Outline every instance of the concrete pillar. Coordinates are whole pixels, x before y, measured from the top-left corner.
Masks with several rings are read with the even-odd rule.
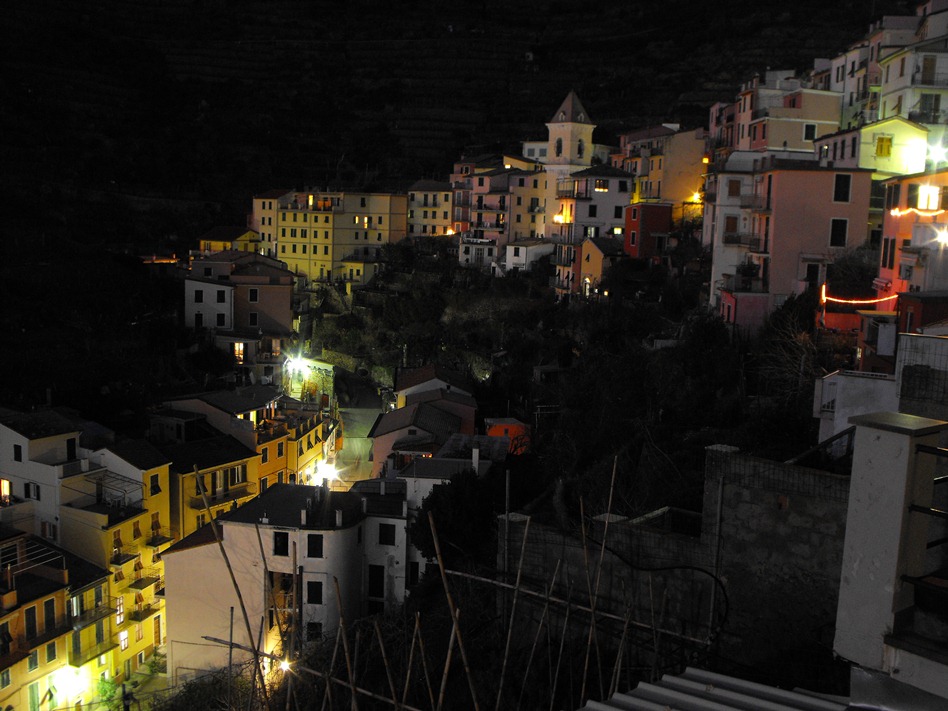
[[[848,508],[834,649],[837,654],[862,666],[878,670],[884,670],[884,636],[894,631],[896,614],[914,605],[914,589],[900,579],[903,574],[918,575],[924,572],[929,521],[926,515],[908,511],[910,503],[931,506],[936,457],[915,452],[918,444],[937,446],[939,433],[948,428],[948,422],[891,412],[880,412],[850,418],[850,423],[856,425],[851,485]]]

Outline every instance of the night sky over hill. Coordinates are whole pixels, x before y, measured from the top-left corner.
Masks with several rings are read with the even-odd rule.
[[[543,135],[543,124],[571,87],[575,88],[600,128],[598,139],[611,143],[616,131],[660,120],[679,120],[688,127],[705,123],[708,102],[732,96],[739,80],[766,66],[806,68],[815,56],[829,56],[860,35],[882,12],[907,12],[904,2],[738,2],[638,2],[604,0],[591,11],[583,4],[563,0],[358,2],[234,0],[148,0],[144,2],[36,0],[11,6],[2,28],[2,178],[5,194],[43,211],[41,224],[26,210],[12,227],[17,233],[52,235],[132,250],[183,249],[211,225],[241,223],[252,193],[276,186],[328,185],[396,188],[420,177],[442,178],[466,145],[518,147],[518,141]]]

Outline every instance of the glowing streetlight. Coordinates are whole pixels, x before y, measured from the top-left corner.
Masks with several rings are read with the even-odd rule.
[[[288,672],[290,670],[291,666],[289,661],[287,660],[282,660],[279,665],[280,670],[284,672]]]

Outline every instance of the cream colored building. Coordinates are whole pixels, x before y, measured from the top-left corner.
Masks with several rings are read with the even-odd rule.
[[[407,230],[408,235],[413,237],[424,236],[447,236],[455,232],[452,226],[453,204],[453,190],[451,183],[428,180],[419,180],[409,188]]]

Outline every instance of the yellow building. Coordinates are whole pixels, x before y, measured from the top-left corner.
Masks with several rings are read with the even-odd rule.
[[[115,608],[113,621],[117,645],[111,657],[111,676],[119,681],[127,680],[163,645],[166,627],[163,594],[164,573],[160,555],[172,542],[169,492],[170,488],[170,460],[146,441],[127,441],[96,452],[94,458],[104,467],[64,479],[61,491],[60,522],[65,546],[93,563],[112,571],[111,590]]]
[[[112,609],[109,596],[109,577],[107,571],[80,559],[34,536],[7,528],[0,528],[0,564],[5,572],[0,585],[0,708],[39,710],[77,707],[95,700],[99,678],[110,678],[110,653],[117,643],[111,626]]]
[[[407,232],[408,196],[387,193],[357,193],[308,191],[289,194],[277,200],[276,225],[278,256],[294,273],[306,276],[311,281],[346,282],[358,287],[367,283],[377,272],[383,245],[403,240]]]
[[[409,188],[407,229],[410,236],[444,236],[455,233],[452,227],[453,203],[453,191],[451,183],[431,180],[418,180]]]
[[[242,227],[217,226],[208,231],[199,238],[199,251],[203,254],[232,250],[250,252],[261,252],[261,235],[254,230]]]

